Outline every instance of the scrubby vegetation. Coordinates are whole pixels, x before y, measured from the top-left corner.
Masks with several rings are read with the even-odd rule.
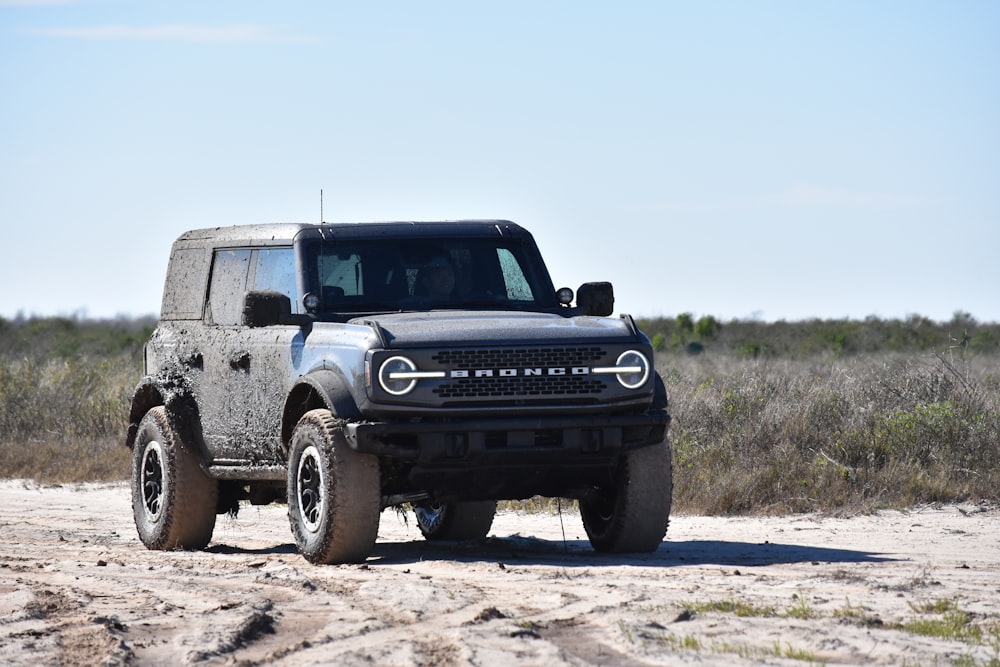
[[[8,321],[0,317],[0,478],[31,478],[44,482],[102,481],[128,478],[130,461],[123,446],[129,398],[141,375],[142,347],[156,323],[153,318],[87,321],[70,318],[37,318]]]
[[[715,514],[875,508],[950,501],[998,501],[1000,492],[1000,325],[979,323],[960,312],[948,323],[934,323],[918,317],[897,321],[733,322],[724,325],[709,317],[696,320],[689,315],[643,323],[659,348],[658,366],[671,398],[675,507],[681,511]]]
[[[675,461],[675,506],[682,510],[707,513],[778,512],[857,507],[902,506],[925,502],[998,499],[1000,476],[1000,376],[996,357],[868,355],[837,359],[785,360],[750,360],[706,354],[698,357],[666,355],[659,364],[671,396],[673,420],[671,432]]]
[[[720,321],[688,315],[641,322],[658,348],[658,367],[670,393],[673,422],[670,435],[675,461],[674,495],[676,511],[715,514],[861,509],[963,500],[998,502],[1000,493],[1000,325],[979,323],[961,312],[945,324],[924,319],[792,322]],[[55,482],[126,479],[130,462],[123,446],[129,395],[141,376],[142,345],[156,322],[149,320],[85,321],[67,318],[0,320],[0,476]]]

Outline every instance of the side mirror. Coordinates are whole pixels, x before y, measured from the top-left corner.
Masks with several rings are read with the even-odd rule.
[[[242,322],[244,326],[253,327],[261,327],[275,325],[291,319],[291,302],[288,296],[280,292],[274,291],[250,291],[245,294],[243,307]]]
[[[577,307],[582,315],[586,315],[606,317],[612,314],[614,307],[613,285],[609,282],[591,282],[581,285],[577,291]]]

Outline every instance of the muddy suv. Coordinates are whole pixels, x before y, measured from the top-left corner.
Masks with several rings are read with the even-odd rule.
[[[211,539],[217,514],[236,512],[242,500],[256,505],[286,500],[292,532],[300,552],[314,564],[363,561],[374,547],[381,510],[391,506],[411,505],[423,535],[430,540],[478,539],[488,535],[498,500],[544,496],[577,499],[589,541],[598,552],[655,551],[667,530],[672,488],[666,391],[654,368],[651,345],[628,314],[612,319],[613,293],[609,283],[587,283],[576,291],[555,288],[530,233],[506,220],[461,222],[238,226],[186,232],[174,243],[167,272],[160,323],[145,348],[145,373],[132,398],[127,444],[132,450],[132,494],[135,523],[142,541],[149,549],[204,548]]]

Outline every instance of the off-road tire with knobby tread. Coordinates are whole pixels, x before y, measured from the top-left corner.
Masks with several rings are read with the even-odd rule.
[[[668,527],[672,496],[672,467],[670,446],[666,441],[660,444],[627,451],[623,456],[617,470],[614,485],[597,498],[582,500],[580,506],[582,520],[592,546],[596,551],[611,553],[635,553],[655,551],[663,540]]]
[[[288,514],[293,535],[300,552],[309,561],[316,564],[363,562],[372,551],[377,536],[381,503],[379,465],[376,456],[356,452],[349,447],[342,433],[342,421],[335,418],[328,409],[316,409],[304,414],[293,430],[288,465]]]
[[[182,549],[203,549],[210,542],[215,524],[218,499],[218,483],[203,472],[197,455],[171,424],[165,407],[159,405],[149,410],[140,422],[133,448],[131,484],[134,519],[140,538],[147,548],[155,550]]]

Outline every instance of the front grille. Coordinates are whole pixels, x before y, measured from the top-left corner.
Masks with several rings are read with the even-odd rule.
[[[603,362],[608,354],[600,346],[561,346],[557,347],[443,350],[432,356],[433,361],[450,370],[496,371],[492,376],[453,378],[443,382],[432,391],[442,399],[472,399],[509,398],[542,399],[554,397],[577,397],[599,394],[608,388],[603,380],[588,374],[548,374],[548,369],[587,368]],[[538,369],[542,374],[528,375],[524,369]],[[502,374],[503,368],[514,372]]]
[[[605,386],[603,382],[587,376],[552,376],[550,377],[514,377],[470,378],[448,382],[433,390],[442,398],[524,397],[556,396],[597,394],[601,393]]]
[[[447,350],[435,354],[432,359],[444,366],[452,368],[492,368],[546,366],[581,366],[598,362],[604,357],[604,350],[600,347],[580,347],[527,348]]]

